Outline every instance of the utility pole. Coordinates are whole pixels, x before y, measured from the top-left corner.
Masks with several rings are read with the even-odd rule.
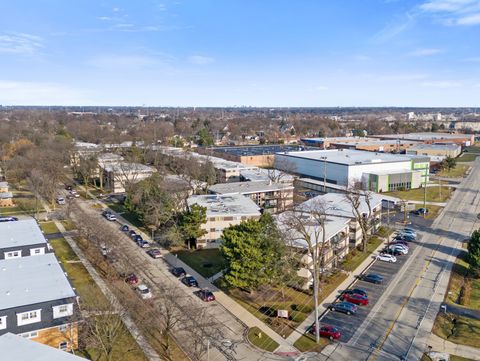
[[[327,161],[326,163],[327,158],[328,157],[324,156],[320,158],[323,159],[324,163],[324,168],[323,191],[324,193],[328,193],[326,191],[326,179],[327,165],[326,167],[327,163]]]
[[[424,220],[426,217],[426,206],[427,190],[427,179],[425,175],[424,180],[424,200],[423,205],[424,211],[423,209],[423,214]]]

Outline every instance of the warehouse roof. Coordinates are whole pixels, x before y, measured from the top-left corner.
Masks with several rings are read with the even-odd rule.
[[[458,150],[460,147],[460,145],[454,144],[448,143],[450,144],[437,144],[439,143],[433,144],[427,144],[421,143],[410,147],[410,150],[416,150],[416,149],[420,150],[424,149],[435,150]]]
[[[410,158],[400,155],[385,153],[372,152],[346,149],[334,149],[332,150],[321,150],[311,151],[295,152],[277,153],[279,156],[283,155],[294,158],[302,159],[306,159],[323,162],[324,160],[328,163],[334,163],[348,165],[357,165],[374,164],[398,162],[405,162],[410,161]]]
[[[0,260],[0,309],[7,309],[20,306],[27,305],[73,297],[77,296],[76,295],[58,261],[53,253],[49,253],[42,255],[3,260]]]
[[[44,235],[40,229],[37,223],[32,217],[28,219],[20,220],[12,222],[0,222],[0,249],[40,244],[47,242]]]
[[[470,139],[472,135],[466,134],[460,134],[442,133],[422,132],[424,133],[419,133],[397,134],[373,135],[371,137],[390,139],[407,139],[424,141],[427,140],[455,139],[461,138]]]
[[[193,204],[197,204],[207,209],[207,217],[214,216],[228,215],[237,216],[246,215],[244,216],[260,215],[259,207],[248,197],[238,194],[218,195],[195,195],[188,198],[187,201],[188,206],[192,206]]]
[[[265,155],[269,155],[274,154],[281,151],[299,151],[304,150],[305,146],[292,145],[288,145],[275,144],[271,145],[242,146],[220,147],[215,147],[207,148],[207,151],[211,151],[219,153],[223,153],[238,156],[248,156]]]

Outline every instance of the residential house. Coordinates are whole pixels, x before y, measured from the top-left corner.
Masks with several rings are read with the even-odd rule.
[[[77,314],[77,296],[53,252],[33,257],[24,257],[0,260],[0,336],[10,332],[53,347],[68,350],[77,347],[78,339],[77,335],[78,327],[76,318]]]
[[[58,349],[33,341],[12,333],[6,333],[0,337],[0,348],[2,351],[1,361],[85,361],[85,359],[67,352],[62,351],[62,348]]]
[[[0,222],[0,259],[11,259],[32,256],[38,256],[43,255],[52,251],[50,246],[44,236],[37,223],[32,217],[28,219],[20,220],[13,222]]]

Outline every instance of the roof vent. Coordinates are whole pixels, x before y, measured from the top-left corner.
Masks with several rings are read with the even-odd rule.
[[[7,291],[6,294],[8,297],[10,295],[10,291]]]

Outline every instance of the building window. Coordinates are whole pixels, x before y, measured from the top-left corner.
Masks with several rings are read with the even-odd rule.
[[[7,316],[1,316],[0,319],[0,330],[2,329],[6,329],[7,325]]]
[[[59,347],[57,347],[61,350],[66,351],[68,346],[68,342],[64,341],[64,342],[59,343]]]
[[[23,333],[20,335],[24,338],[30,338],[28,339],[38,337],[38,333],[37,331],[34,331],[30,332]]]
[[[62,304],[64,305],[54,306],[52,307],[53,311],[53,318],[59,318],[63,317],[70,316],[73,314],[73,304]]]
[[[17,320],[18,326],[20,326],[38,322],[42,321],[41,320],[41,310],[32,310],[34,311],[30,311],[22,313],[18,313],[17,316]]]
[[[44,247],[40,247],[42,248],[34,248],[30,249],[30,256],[41,255],[45,254],[45,251]]]
[[[5,259],[20,258],[22,255],[22,251],[20,250],[16,251],[5,252],[4,255]]]

